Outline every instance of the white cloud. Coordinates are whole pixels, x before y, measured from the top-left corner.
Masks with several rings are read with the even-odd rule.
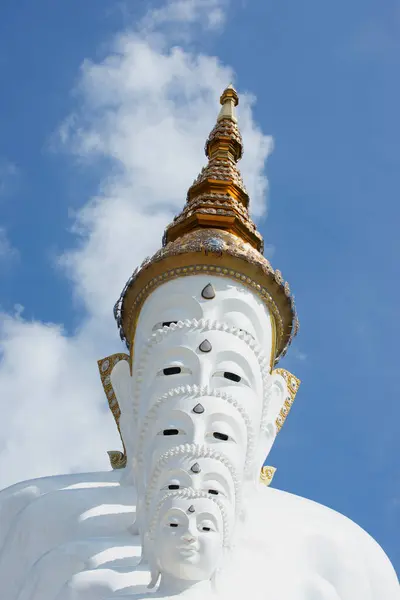
[[[0,158],[0,205],[5,198],[13,193],[19,174],[19,169],[15,164],[3,158]],[[2,225],[0,225],[0,266],[2,270],[12,261],[18,258],[19,254],[16,248],[14,248],[11,242],[10,242],[6,228]]]
[[[176,28],[177,24],[180,28],[184,25],[201,24],[207,29],[214,30],[221,27],[225,20],[225,14],[224,9],[227,1],[221,0],[169,0],[163,7],[152,10],[150,10],[140,25],[144,31],[154,30],[162,25],[171,24]],[[175,28],[175,34],[178,32]]]
[[[7,160],[0,158],[0,199],[4,196],[9,195],[13,190],[16,181],[19,174],[19,170],[17,166],[13,163]]]
[[[11,261],[15,260],[18,256],[18,252],[12,245],[8,237],[7,232],[5,228],[0,226],[0,264],[3,266]]]
[[[234,79],[232,68],[223,65],[215,58],[174,46],[174,39],[164,25],[183,21],[212,25],[205,19],[204,0],[179,0],[167,4],[163,9],[149,13],[138,30],[118,35],[109,53],[101,62],[84,61],[76,91],[81,109],[66,117],[59,130],[59,144],[79,159],[95,163],[99,158],[103,169],[97,196],[90,199],[74,217],[73,229],[77,240],[76,247],[68,250],[60,258],[60,264],[73,282],[76,297],[84,303],[87,314],[76,334],[68,337],[59,325],[25,321],[22,316],[0,315],[0,341],[2,352],[0,367],[0,393],[4,406],[0,431],[0,487],[17,480],[39,475],[107,467],[106,449],[118,448],[118,438],[101,389],[96,363],[98,358],[121,349],[112,315],[112,307],[128,277],[141,260],[159,247],[163,229],[183,205],[187,189],[205,162],[203,151],[204,142],[216,119],[219,96],[224,86]],[[243,94],[239,115],[246,151],[242,169],[252,200],[255,214],[262,214],[265,207],[266,180],[263,174],[264,162],[271,149],[271,140],[260,132],[252,120],[251,106],[254,98]],[[207,14],[223,9],[223,2],[207,0],[211,9]],[[147,35],[150,24],[156,35]],[[212,20],[222,22],[215,12]],[[104,173],[104,157],[109,167]]]
[[[0,339],[2,355],[0,378],[2,417],[0,433],[0,482],[1,486],[23,479],[52,473],[95,469],[107,464],[104,453],[108,448],[107,443],[117,442],[112,421],[106,411],[101,408],[104,404],[98,384],[96,365],[97,354],[92,341],[92,330],[89,323],[76,337],[68,338],[59,325],[25,321],[20,315],[10,316],[2,314],[0,318]]]

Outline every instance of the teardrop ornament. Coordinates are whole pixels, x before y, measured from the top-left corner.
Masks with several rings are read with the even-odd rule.
[[[202,297],[205,299],[209,300],[215,298],[215,291],[211,283],[208,283],[203,289],[201,293]]]
[[[199,350],[205,353],[207,353],[211,351],[212,350],[212,346],[210,342],[206,339],[200,344],[199,349]]]

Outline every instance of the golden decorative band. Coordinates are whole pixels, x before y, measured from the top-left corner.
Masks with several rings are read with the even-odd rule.
[[[139,270],[135,272],[126,286],[115,308],[115,314],[122,338],[126,340],[132,354],[134,337],[139,314],[145,300],[157,287],[170,280],[180,277],[199,274],[207,274],[231,278],[246,286],[266,304],[274,318],[276,326],[276,353],[275,362],[285,354],[293,336],[297,333],[298,323],[295,307],[288,283],[284,281],[280,272],[272,268],[268,260],[249,244],[243,242],[234,234],[224,231],[206,229],[191,232],[176,242],[170,242],[150,259],[146,259]]]
[[[149,282],[137,296],[131,309],[131,328],[129,332],[131,364],[132,367],[133,358],[134,338],[140,310],[145,300],[151,292],[163,283],[180,277],[198,274],[216,275],[233,279],[251,288],[263,301],[268,307],[271,313],[271,320],[273,323],[273,348],[271,358],[271,366],[275,365],[275,355],[277,343],[277,337],[281,338],[283,328],[282,321],[277,306],[268,292],[258,284],[242,273],[215,265],[193,265],[188,267],[172,269],[149,281]]]

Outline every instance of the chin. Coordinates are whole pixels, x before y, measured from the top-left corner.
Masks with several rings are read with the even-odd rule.
[[[198,556],[194,555],[188,555],[182,557],[182,563],[188,565],[197,565],[199,561],[198,558]]]
[[[189,550],[181,550],[179,553],[180,557],[185,558],[183,559],[191,558],[198,559],[199,557],[199,552],[196,550],[191,550],[187,549]]]

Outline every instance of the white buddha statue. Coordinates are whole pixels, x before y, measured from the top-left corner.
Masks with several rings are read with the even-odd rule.
[[[126,341],[129,353],[114,355],[99,361],[101,380],[121,436],[123,451],[109,452],[113,471],[52,477],[20,483],[0,493],[0,589],[5,600],[97,600],[121,597],[204,597],[291,600],[400,600],[397,577],[385,553],[368,534],[342,515],[316,503],[266,486],[260,479],[260,471],[292,405],[300,383],[295,376],[276,366],[297,330],[297,317],[289,286],[262,255],[263,240],[248,215],[248,196],[236,166],[243,150],[234,110],[239,98],[231,86],[221,96],[222,110],[205,146],[209,162],[189,190],[184,210],[165,231],[162,249],[133,273],[116,305],[115,314],[122,339]]]

